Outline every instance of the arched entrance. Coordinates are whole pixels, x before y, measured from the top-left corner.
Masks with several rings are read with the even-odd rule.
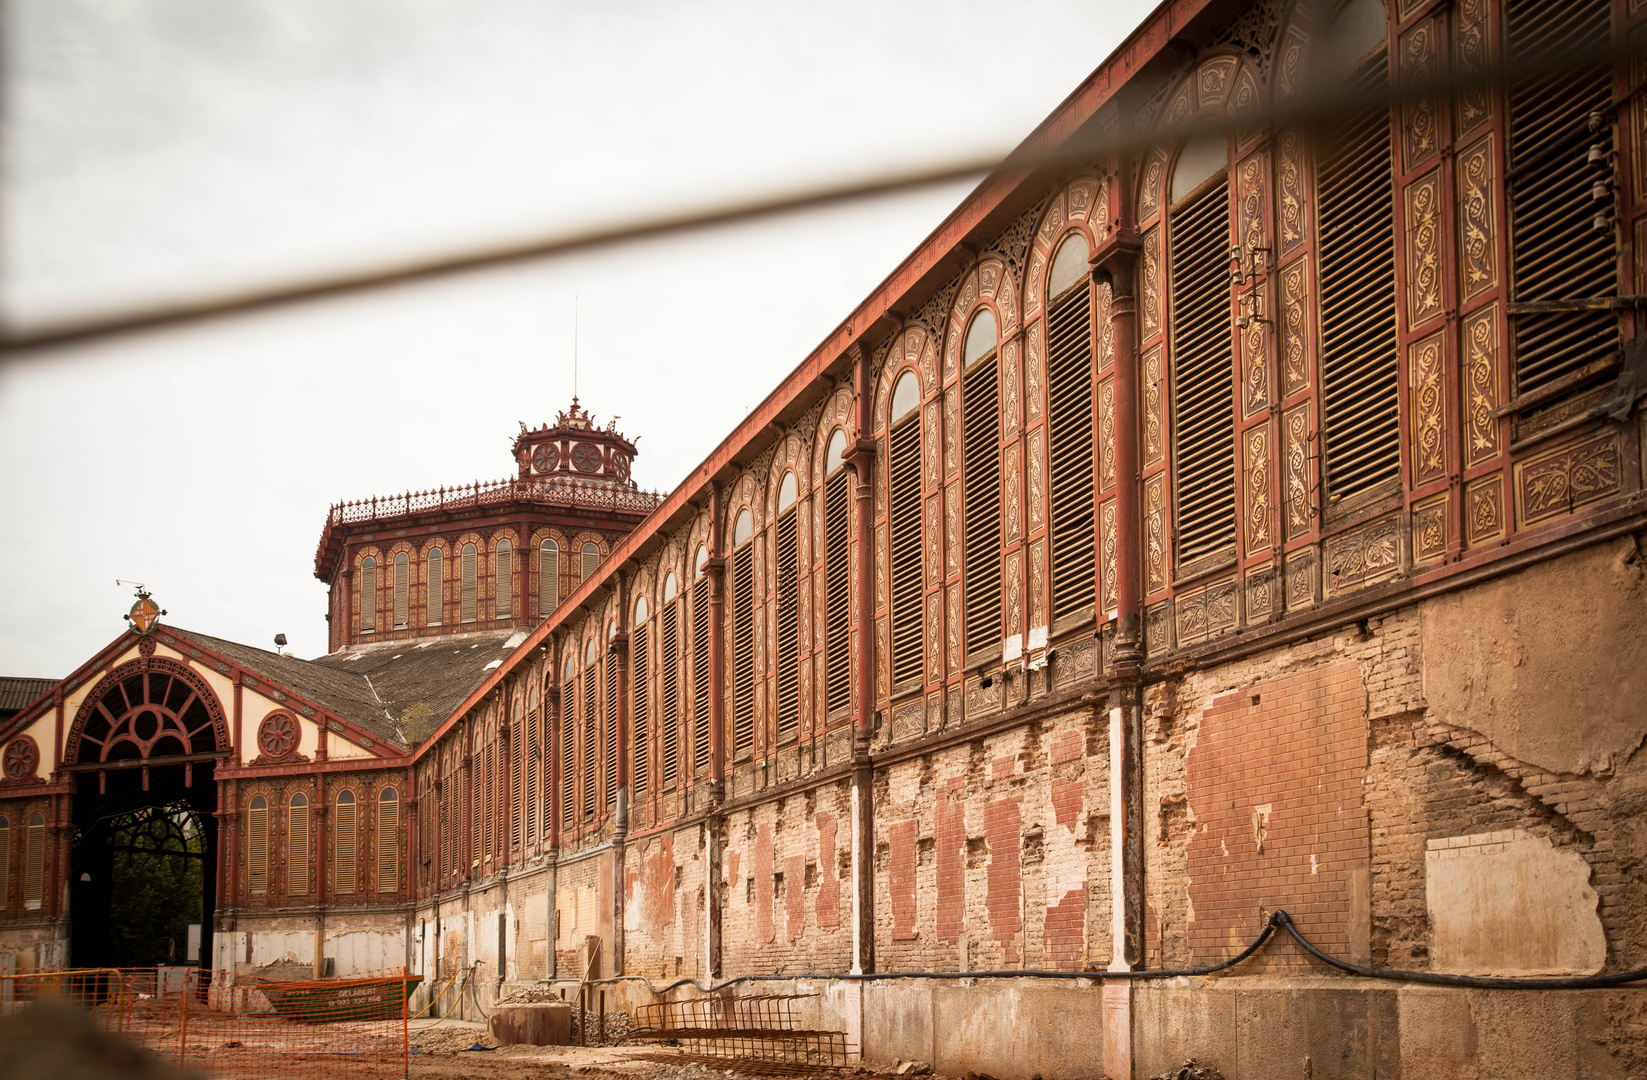
[[[74,718],[65,747],[65,770],[76,778],[73,818],[75,829],[69,874],[70,962],[75,966],[140,966],[171,961],[185,963],[187,938],[180,931],[191,921],[201,924],[199,962],[209,968],[217,883],[216,762],[228,756],[230,741],[222,707],[212,689],[187,664],[146,654],[111,671],[90,693]]]

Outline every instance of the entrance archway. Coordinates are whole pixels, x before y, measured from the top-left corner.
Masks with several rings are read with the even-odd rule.
[[[171,959],[184,963],[185,951],[164,942],[182,921],[201,925],[199,963],[209,970],[218,863],[215,763],[228,756],[230,741],[221,703],[199,674],[178,661],[147,655],[117,667],[99,682],[76,713],[65,747],[65,770],[75,776],[73,848],[69,862],[70,962],[77,967],[146,965]],[[136,890],[146,890],[163,908],[139,923],[129,902]]]

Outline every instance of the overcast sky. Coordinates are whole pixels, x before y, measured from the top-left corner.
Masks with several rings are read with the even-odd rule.
[[[28,324],[571,228],[1014,146],[1078,84],[1148,12],[1144,3],[1019,0],[1014,3],[563,3],[487,0],[8,0],[4,28],[4,125],[0,140],[0,307],[14,324]],[[174,624],[265,647],[282,631],[302,657],[325,651],[325,587],[312,577],[315,543],[332,501],[509,476],[516,421],[544,423],[571,398],[574,295],[581,310],[579,393],[586,407],[640,441],[634,478],[645,488],[672,487],[966,195],[963,184],[835,209],[168,331],[0,361],[0,675],[64,676],[120,631],[132,595],[115,578],[145,581]]]

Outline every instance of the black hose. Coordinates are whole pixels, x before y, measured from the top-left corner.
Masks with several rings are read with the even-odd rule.
[[[1271,917],[1271,925],[1280,923],[1297,943],[1318,960],[1340,970],[1365,977],[1418,982],[1440,985],[1498,989],[1527,989],[1550,990],[1605,988],[1647,979],[1647,968],[1613,974],[1578,977],[1535,978],[1486,977],[1367,967],[1336,959],[1323,952],[1305,938],[1284,910],[1277,910]]]
[[[540,981],[552,985],[559,982],[604,985],[627,981],[641,981],[653,995],[662,996],[679,987],[690,986],[708,995],[740,983],[810,979],[864,982],[899,979],[984,979],[1029,978],[1071,980],[1157,979],[1211,975],[1243,963],[1269,941],[1277,927],[1283,928],[1310,954],[1327,965],[1362,977],[1492,989],[1585,989],[1615,986],[1647,979],[1647,968],[1613,974],[1570,978],[1496,978],[1367,967],[1332,958],[1307,940],[1284,910],[1274,911],[1257,937],[1240,953],[1221,962],[1192,968],[1115,971],[1052,971],[1031,969],[958,972],[799,973],[788,975],[742,975],[706,986],[692,977],[678,979],[660,988],[643,975],[624,975],[598,979],[549,979]]]

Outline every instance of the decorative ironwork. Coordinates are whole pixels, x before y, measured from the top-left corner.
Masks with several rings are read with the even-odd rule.
[[[3,779],[9,783],[21,783],[36,779],[36,773],[40,760],[39,748],[30,735],[19,735],[6,745],[3,754]]]

